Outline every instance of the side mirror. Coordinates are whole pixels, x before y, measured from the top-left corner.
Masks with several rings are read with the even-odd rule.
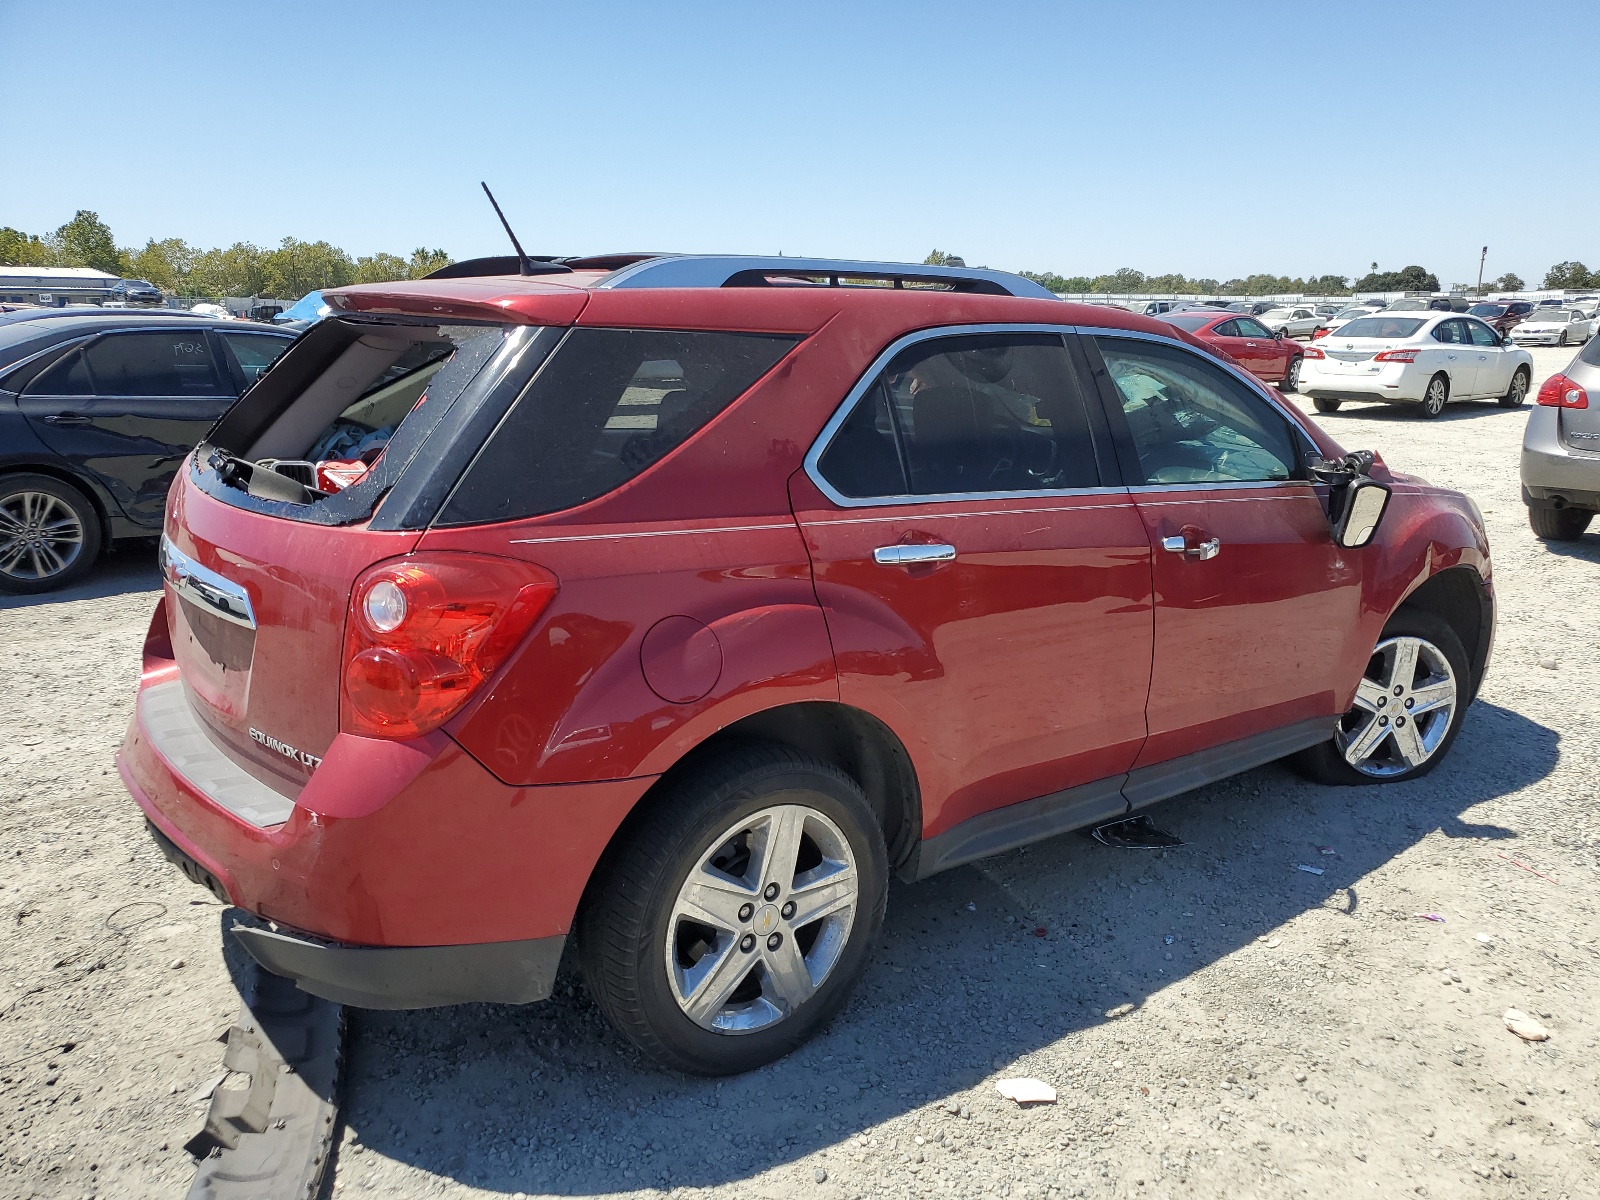
[[[1345,487],[1341,511],[1333,524],[1333,538],[1343,548],[1359,548],[1370,542],[1386,510],[1392,492],[1389,487],[1364,476],[1358,476]]]

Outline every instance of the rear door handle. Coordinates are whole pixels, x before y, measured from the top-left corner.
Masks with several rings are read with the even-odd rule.
[[[1215,537],[1191,547],[1182,535],[1174,535],[1163,538],[1162,547],[1165,551],[1195,556],[1202,561],[1214,558],[1220,553],[1220,539]]]
[[[876,548],[873,553],[874,562],[883,565],[910,565],[953,561],[956,557],[955,546],[944,544],[897,544]]]
[[[72,412],[52,414],[44,415],[40,420],[55,425],[85,425],[91,423],[92,418],[86,415]]]

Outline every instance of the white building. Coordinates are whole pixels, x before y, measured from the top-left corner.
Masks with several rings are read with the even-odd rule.
[[[87,303],[100,304],[111,298],[111,287],[121,279],[117,276],[89,268],[73,267],[34,267],[0,266],[0,302],[61,306],[71,303]]]

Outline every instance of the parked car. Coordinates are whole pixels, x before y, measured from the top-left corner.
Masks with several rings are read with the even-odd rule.
[[[1543,540],[1573,541],[1582,537],[1600,506],[1600,339],[1591,340],[1563,371],[1549,376],[1541,386],[1525,430],[1520,469],[1523,497],[1534,533]]]
[[[617,268],[370,285],[327,292],[331,315],[297,342],[182,466],[161,543],[165,577],[119,771],[166,854],[246,914],[235,935],[266,968],[346,1003],[392,1008],[545,998],[569,937],[598,1006],[643,1051],[678,1070],[715,1074],[747,1070],[796,1048],[832,1017],[871,958],[894,871],[908,881],[1129,811],[1288,753],[1315,779],[1356,785],[1418,778],[1446,755],[1490,655],[1495,616],[1486,535],[1471,501],[1344,451],[1292,405],[1173,326],[1110,308],[1070,304],[1002,272],[801,260],[663,256]],[[364,480],[315,494],[277,469],[336,438],[393,429]],[[939,287],[769,286],[795,277],[932,283]]]
[[[62,586],[87,573],[102,548],[115,538],[159,536],[168,489],[182,457],[292,339],[282,331],[167,311],[83,308],[22,311],[0,316],[0,591],[36,593]]]
[[[108,303],[129,307],[150,306],[158,306],[164,303],[164,296],[160,289],[143,279],[124,279],[116,282],[109,288],[110,299]]]
[[[1424,417],[1438,417],[1449,400],[1492,397],[1508,408],[1524,404],[1532,376],[1532,356],[1525,350],[1508,343],[1483,322],[1472,317],[1443,313],[1389,310],[1350,321],[1336,334],[1306,349],[1299,390],[1312,397],[1317,411],[1332,413],[1348,400],[1414,403]]]
[[[1434,305],[1432,300],[1424,298],[1410,297],[1401,297],[1387,303],[1383,311],[1392,312],[1424,312],[1434,310]]]
[[[1273,307],[1260,315],[1260,322],[1274,332],[1282,331],[1287,337],[1314,337],[1317,331],[1323,327],[1324,319],[1308,306]]]
[[[1180,306],[1182,302],[1171,300],[1146,301],[1137,311],[1144,315],[1157,316],[1172,311]]]
[[[1518,345],[1552,345],[1557,346],[1580,345],[1588,341],[1593,331],[1590,318],[1580,310],[1569,308],[1556,309],[1539,309],[1511,329],[1510,336]]]
[[[1296,391],[1303,351],[1299,344],[1280,332],[1275,334],[1255,318],[1247,315],[1212,311],[1168,313],[1161,319],[1189,333],[1210,348],[1220,352],[1265,382],[1277,384],[1286,392]]]
[[[218,319],[233,319],[232,315],[224,305],[208,302],[201,302],[192,304],[189,311],[198,315],[212,317]]]
[[[302,331],[328,315],[330,311],[329,305],[324,301],[322,290],[308,293],[294,304],[272,317],[272,323],[298,331]]]
[[[1468,309],[1468,314],[1484,321],[1502,335],[1508,334],[1535,309],[1531,301],[1512,300],[1510,301],[1489,301],[1475,304]]]
[[[1322,330],[1314,334],[1312,338],[1320,340],[1350,321],[1361,316],[1366,316],[1383,310],[1381,305],[1356,305],[1337,310],[1331,317],[1325,319]]]

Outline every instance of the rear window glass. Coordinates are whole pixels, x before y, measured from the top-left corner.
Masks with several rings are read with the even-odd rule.
[[[1600,366],[1600,335],[1587,341],[1577,358],[1586,364]]]
[[[799,339],[794,337],[743,333],[578,329],[571,333],[489,439],[439,516],[445,524],[470,524],[527,517],[572,508],[615,489],[670,452],[729,405],[777,363]]]
[[[1380,316],[1372,316],[1351,320],[1340,328],[1337,335],[1342,338],[1407,338],[1413,336],[1428,318],[1415,318]]]

